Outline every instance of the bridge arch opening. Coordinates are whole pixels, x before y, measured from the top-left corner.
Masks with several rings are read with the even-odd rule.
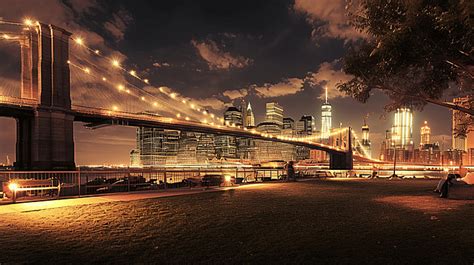
[[[0,165],[8,167],[13,165],[16,160],[16,140],[17,130],[16,123],[17,121],[13,118],[4,117],[0,117]]]

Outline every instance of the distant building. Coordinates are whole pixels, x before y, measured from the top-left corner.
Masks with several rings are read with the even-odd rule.
[[[140,153],[138,149],[132,149],[132,151],[130,153],[130,166],[133,167],[140,167],[141,165],[140,157]]]
[[[281,133],[282,135],[291,137],[294,136],[295,132],[295,122],[292,118],[288,117],[285,117],[283,120],[282,132]]]
[[[313,116],[309,115],[303,115],[297,123],[296,130],[298,135],[312,135],[315,131],[316,130],[315,119]]]
[[[196,133],[197,142],[196,153],[196,158],[197,162],[201,164],[206,163],[211,160],[215,158],[216,156],[215,136],[212,134],[200,133]]]
[[[224,113],[224,121],[225,125],[230,125],[241,126],[243,125],[243,121],[242,112],[241,110],[233,106],[230,106]]]
[[[424,124],[425,125],[421,127],[420,132],[421,138],[420,142],[420,146],[423,147],[425,145],[430,144],[431,130],[427,123],[427,121],[425,121]]]
[[[173,165],[177,163],[178,144],[180,132],[175,130],[166,130],[157,128],[139,127],[137,130],[137,136],[138,150],[140,154],[140,158],[141,164],[145,167],[149,167],[167,165]]]
[[[245,121],[244,123],[245,127],[250,128],[251,128],[255,127],[255,118],[250,102],[249,102],[247,107],[246,110],[245,117]]]
[[[295,148],[293,145],[269,141],[259,140],[255,140],[256,154],[256,160],[262,162],[275,160],[279,160],[286,161],[295,160]],[[257,125],[257,130],[258,132],[270,134],[276,136],[282,134],[282,126],[274,122],[263,122]]]
[[[402,162],[410,162],[414,161],[413,127],[413,114],[409,108],[400,108],[395,112],[394,119],[394,123],[391,129],[386,131],[386,135],[385,139],[382,143],[382,146],[380,155],[380,159],[386,161],[393,161],[396,156],[397,161]]]
[[[183,165],[187,165],[196,164],[197,162],[197,152],[198,140],[195,132],[183,132],[183,130],[180,134],[178,150],[177,157],[177,163]]]
[[[325,97],[325,101],[322,105],[321,110],[321,140],[325,140],[329,139],[331,133],[332,127],[332,106],[328,103],[328,99],[327,88],[326,86]]]
[[[361,145],[362,151],[361,149],[363,155],[368,155],[366,156],[371,157],[372,156],[371,151],[371,142],[369,136],[369,127],[364,118],[364,124],[362,127],[362,138]]]
[[[266,122],[275,123],[281,127],[283,124],[283,109],[278,103],[274,102],[268,102],[270,103],[266,103]]]
[[[398,148],[404,149],[409,147],[413,145],[413,114],[409,108],[400,108],[396,110],[394,118],[394,123],[391,131],[393,144]]]

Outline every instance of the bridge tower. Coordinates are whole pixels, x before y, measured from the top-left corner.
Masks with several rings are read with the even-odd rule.
[[[32,116],[17,117],[17,155],[15,167],[20,170],[66,170],[75,169],[74,154],[73,124],[74,118],[71,112],[70,83],[70,74],[68,62],[69,58],[69,40],[71,33],[57,26],[39,23],[24,32],[24,37],[21,42],[21,64],[22,68],[21,97],[38,101]]]
[[[351,127],[349,127],[348,132],[348,147],[347,151],[343,154],[333,153],[329,153],[330,157],[330,169],[336,169],[349,170],[353,169],[353,157],[352,142],[352,138]]]

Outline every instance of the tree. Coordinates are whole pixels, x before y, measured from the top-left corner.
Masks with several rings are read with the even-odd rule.
[[[385,106],[388,112],[402,106],[407,106],[421,110],[426,104],[430,103],[456,110],[466,116],[472,124],[474,113],[474,59],[473,54],[474,30],[474,1],[463,0],[359,0],[358,5],[349,3],[348,8],[351,25],[368,36],[363,40],[352,43],[344,59],[343,71],[354,76],[350,81],[338,84],[338,89],[350,95],[361,102],[366,102],[374,90],[381,90],[389,96],[391,102]],[[463,96],[470,95],[470,100],[462,105],[444,101],[443,97]]]

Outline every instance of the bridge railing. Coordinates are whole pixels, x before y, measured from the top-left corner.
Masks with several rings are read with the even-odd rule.
[[[38,104],[38,100],[34,99],[22,98],[11,97],[9,96],[0,95],[0,103],[13,105],[26,106],[34,106]]]

